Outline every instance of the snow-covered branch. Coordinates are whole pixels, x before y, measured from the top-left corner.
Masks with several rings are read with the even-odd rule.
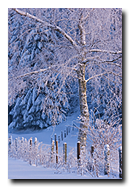
[[[94,11],[95,8],[93,8],[87,15],[87,16],[82,18],[82,21],[86,21],[86,20],[90,15],[91,12]]]
[[[50,28],[55,30],[59,32],[69,40],[73,46],[75,46],[78,51],[79,49],[79,45],[78,47],[76,43],[64,30],[63,32],[63,28],[62,30],[59,26],[53,25],[47,22],[42,20],[37,17],[25,12],[20,10],[16,8],[13,9],[17,12],[17,13],[21,15],[26,16],[35,20],[45,25],[46,26],[50,27]]]
[[[85,52],[86,54],[92,52],[97,52],[104,53],[117,54],[122,54],[122,51],[112,51],[99,49],[93,49],[89,50],[85,50]]]
[[[86,80],[86,83],[92,79],[97,77],[102,76],[108,74],[114,74],[112,75],[122,77],[122,75],[114,73],[115,72],[108,72],[110,71],[99,74],[95,75],[91,77]]]
[[[86,83],[92,79],[97,77],[102,76],[108,73],[109,72],[105,72],[105,73],[98,74],[93,76],[86,80]]]

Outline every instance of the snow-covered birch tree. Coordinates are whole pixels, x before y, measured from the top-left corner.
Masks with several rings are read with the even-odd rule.
[[[64,95],[64,86],[71,89],[71,84],[74,82],[78,83],[79,97],[79,101],[81,116],[81,120],[79,136],[82,145],[86,145],[86,132],[90,119],[90,114],[88,104],[91,99],[91,103],[95,101],[98,106],[94,107],[97,109],[100,105],[105,110],[104,114],[112,117],[113,120],[119,117],[119,110],[122,105],[122,10],[113,8],[108,9],[100,8],[102,9],[92,8],[74,8],[28,9],[19,9],[15,8],[13,9],[9,9],[9,101],[16,97],[18,93],[22,94],[22,93],[30,83],[32,87],[38,86],[40,88],[41,84],[45,90],[46,89],[53,90],[54,96],[55,98],[60,95]],[[47,103],[50,97],[48,90],[43,108],[44,111],[47,107]],[[60,82],[55,83],[58,77]],[[16,32],[16,34],[12,36],[12,32]],[[90,85],[91,91],[87,89]],[[59,110],[58,106],[55,111]],[[52,114],[55,115],[56,111]],[[33,45],[36,46],[32,48]],[[114,116],[113,111],[115,111]]]

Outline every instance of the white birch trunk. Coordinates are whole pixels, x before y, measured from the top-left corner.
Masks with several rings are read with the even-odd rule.
[[[105,146],[104,154],[105,158],[104,169],[104,175],[109,175],[110,171],[110,151],[109,146],[107,143]]]
[[[81,147],[86,146],[86,143],[87,129],[89,121],[89,112],[87,102],[86,88],[85,73],[85,65],[80,65],[80,68],[78,72],[79,82],[79,98],[80,108],[81,118],[80,127],[79,134],[78,138],[81,143]]]

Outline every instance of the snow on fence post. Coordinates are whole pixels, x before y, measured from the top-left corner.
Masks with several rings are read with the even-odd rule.
[[[37,138],[35,136],[34,145],[35,147],[37,143]]]
[[[123,146],[119,147],[119,178],[122,178],[122,147]]]
[[[105,158],[104,169],[104,175],[109,175],[110,171],[110,151],[109,146],[107,143],[105,146],[104,154]]]
[[[57,137],[55,133],[55,135],[55,146],[56,144]]]
[[[67,159],[67,143],[64,143],[63,146],[63,160],[66,165]]]
[[[63,131],[61,131],[61,139],[63,142]]]
[[[80,163],[80,141],[78,141],[77,144],[77,155],[78,167]]]
[[[53,162],[53,158],[54,150],[54,140],[52,141],[51,150],[51,162]]]
[[[56,163],[58,163],[58,141],[56,141]]]

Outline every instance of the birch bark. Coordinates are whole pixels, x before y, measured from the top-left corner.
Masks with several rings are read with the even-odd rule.
[[[80,106],[81,118],[80,127],[79,134],[78,138],[81,143],[81,147],[86,145],[87,129],[87,128],[89,121],[89,113],[87,101],[87,97],[86,92],[87,90],[86,85],[85,74],[85,70],[86,66],[84,65],[80,65],[80,68],[78,72],[79,82],[79,100]]]

